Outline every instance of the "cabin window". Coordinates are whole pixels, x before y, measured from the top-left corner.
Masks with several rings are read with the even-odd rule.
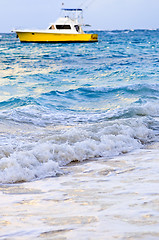
[[[55,28],[54,24],[53,26],[52,24],[49,28],[50,30],[54,30]]]
[[[74,26],[77,32],[79,32],[80,29],[78,25],[76,25]]]
[[[71,29],[71,26],[69,25],[56,25],[56,27],[58,30]]]

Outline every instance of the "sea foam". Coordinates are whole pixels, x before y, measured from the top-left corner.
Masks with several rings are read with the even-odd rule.
[[[44,131],[42,136],[42,132],[30,132],[28,138],[25,133],[23,138],[22,136],[18,137],[11,142],[6,140],[0,151],[0,183],[11,183],[25,181],[30,181],[41,178],[58,175],[63,173],[62,167],[74,161],[78,161],[81,162],[90,159],[104,157],[106,158],[129,152],[135,149],[142,148],[144,144],[154,140],[154,133],[149,127],[145,118],[135,119],[120,120],[106,121],[106,122],[76,126],[64,127],[60,130],[55,129],[50,130],[40,129]]]

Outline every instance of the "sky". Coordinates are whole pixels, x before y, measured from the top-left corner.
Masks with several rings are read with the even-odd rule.
[[[98,30],[102,30],[143,29],[155,29],[159,28],[159,0],[84,0],[19,0],[0,0],[0,33],[9,32],[13,29],[20,29],[24,28],[37,29],[46,29],[50,23],[55,21],[60,15],[60,10],[62,6],[62,3],[64,3],[64,7],[69,8],[76,8],[80,7],[84,9],[84,19],[86,24],[90,24],[92,26],[91,29]],[[88,28],[84,30],[89,30]]]

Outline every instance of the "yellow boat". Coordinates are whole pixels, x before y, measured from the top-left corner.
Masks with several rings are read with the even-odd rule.
[[[80,42],[97,42],[98,40],[98,36],[97,34],[93,34],[85,33],[82,29],[82,25],[84,25],[78,21],[83,19],[82,9],[61,9],[67,13],[64,17],[60,17],[56,22],[49,25],[48,29],[44,30],[14,30],[16,33],[21,42],[25,42],[44,43],[61,43]],[[68,12],[74,13],[70,16],[72,17],[68,16],[68,13]]]

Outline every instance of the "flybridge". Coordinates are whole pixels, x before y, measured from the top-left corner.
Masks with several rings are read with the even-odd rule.
[[[83,24],[83,9],[79,8],[64,8],[60,9],[62,10],[64,14],[63,13],[64,17],[68,17],[76,22],[76,24],[84,25]]]

